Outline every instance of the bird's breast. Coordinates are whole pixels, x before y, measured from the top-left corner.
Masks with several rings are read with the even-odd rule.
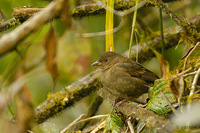
[[[138,78],[132,77],[125,71],[127,70],[117,66],[112,68],[111,68],[105,71],[102,71],[100,75],[100,78],[104,88],[108,89],[111,92],[115,95],[119,97],[125,98],[131,96],[137,97],[144,93],[145,93],[148,91],[148,87],[145,85],[147,84],[146,81],[143,80]]]

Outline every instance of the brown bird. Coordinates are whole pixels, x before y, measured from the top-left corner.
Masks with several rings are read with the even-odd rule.
[[[92,66],[99,66],[101,70],[100,75],[100,79],[104,88],[117,97],[117,98],[121,99],[125,99],[129,97],[131,97],[135,99],[142,95],[143,94],[148,92],[149,86],[147,85],[154,83],[155,80],[159,77],[153,73],[142,66],[138,63],[133,61],[132,60],[114,52],[112,52],[108,51],[103,53],[96,62],[93,63]]]

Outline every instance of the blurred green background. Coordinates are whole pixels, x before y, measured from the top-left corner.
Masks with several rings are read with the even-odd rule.
[[[19,50],[20,51],[27,45],[29,45],[27,51],[19,53],[16,50],[0,57],[0,68],[1,88],[4,88],[13,82],[14,82],[14,75],[18,72],[19,64],[24,67],[27,73],[34,70],[41,73],[33,76],[28,79],[27,86],[30,91],[34,106],[35,108],[46,99],[48,93],[52,93],[58,91],[96,69],[95,67],[91,67],[91,63],[95,61],[101,53],[105,51],[105,40],[104,36],[91,38],[80,38],[76,37],[76,33],[84,33],[104,31],[105,29],[105,15],[95,16],[85,17],[81,19],[72,19],[72,27],[66,28],[63,22],[59,19],[55,19],[45,25],[38,31],[32,34],[20,43]],[[44,45],[43,45],[45,36],[53,26],[58,38],[56,59],[59,75],[57,82],[54,84],[52,77],[45,68],[45,60],[43,60],[45,53]],[[48,120],[56,125],[59,129],[63,129],[65,127],[81,114],[85,112],[92,99],[92,94],[90,97],[86,97],[73,107],[61,113],[57,116]],[[0,10],[6,20],[12,18],[12,8],[17,7],[29,6],[32,7],[43,7],[49,3],[49,1],[41,0],[23,0],[19,1],[13,0],[0,0]],[[115,52],[122,53],[128,50],[130,38],[132,19],[132,14],[127,17],[126,23],[121,30],[114,34],[114,38]],[[138,10],[138,16],[143,19],[144,23],[154,31],[159,31],[159,9],[154,7],[149,7]],[[185,1],[179,1],[168,4],[169,7],[179,15],[190,18],[199,12],[199,6],[197,6],[198,0],[190,1],[191,4],[184,6],[183,5]],[[173,47],[165,52],[166,58],[170,64],[170,68],[172,69],[177,65],[178,61],[182,56],[184,52],[184,44],[181,43],[177,48]],[[158,62],[156,58],[154,58],[150,61],[143,63],[144,66],[159,75],[160,75],[160,70]],[[102,114],[109,113],[111,109],[110,105],[105,100],[99,109],[98,114]],[[163,14],[164,29],[169,27],[175,24],[166,14]],[[122,18],[115,16],[114,21],[115,27],[119,24]],[[70,11],[76,6],[76,2],[72,0],[70,2]],[[0,36],[12,31],[16,26],[8,30],[0,33]],[[15,113],[15,104],[13,101],[11,108]],[[27,68],[31,68],[35,64],[34,69],[29,71]],[[12,116],[8,110],[8,114],[12,119]],[[141,29],[137,23],[136,28]],[[20,54],[24,55],[21,58]]]

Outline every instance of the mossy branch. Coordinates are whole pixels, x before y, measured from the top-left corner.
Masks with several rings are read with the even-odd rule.
[[[147,126],[155,129],[156,131],[165,133],[166,132],[168,133],[174,131],[172,130],[176,128],[171,124],[163,117],[157,115],[153,112],[144,108],[140,105],[137,103],[133,102],[129,103],[128,101],[124,101],[123,103],[118,106],[118,105],[115,106],[118,111],[122,113],[128,118],[130,116],[137,120],[139,120],[143,122]],[[100,91],[100,95],[109,101],[111,104],[115,101],[115,97],[105,89],[101,89]]]
[[[31,17],[36,13],[42,10],[44,8],[38,8],[24,7],[15,7],[17,8],[13,8],[13,11],[12,16],[15,18],[20,20],[20,22],[24,22],[25,21]]]
[[[115,106],[119,113],[120,112],[124,114],[127,119],[130,116],[137,120],[142,122],[148,127],[153,128],[154,131],[164,133],[175,132],[179,130],[179,127],[174,125],[177,123],[171,124],[173,123],[169,121],[167,117],[161,117],[156,114],[163,115],[166,113],[166,116],[168,116],[172,113],[169,112],[173,110],[176,112],[175,108],[171,105],[173,104],[169,101],[173,101],[173,97],[168,95],[174,95],[180,97],[187,97],[189,93],[182,94],[178,94],[174,93],[174,91],[178,91],[178,93],[179,93],[181,84],[180,81],[178,81],[183,78],[185,84],[184,91],[188,91],[189,90],[191,91],[193,96],[191,97],[199,97],[199,93],[194,93],[195,89],[193,91],[192,89],[192,85],[191,80],[195,81],[195,85],[199,82],[198,78],[200,70],[199,68],[200,66],[199,61],[200,63],[200,46],[198,42],[196,45],[197,46],[191,56],[187,55],[189,59],[186,64],[186,68],[191,68],[190,71],[185,72],[185,74],[191,73],[192,72],[196,72],[195,76],[192,75],[184,76],[183,71],[184,73],[184,66],[185,58],[181,59],[179,62],[178,66],[170,72],[171,73],[167,75],[167,78],[163,79],[156,80],[157,84],[162,80],[165,81],[165,85],[163,85],[159,84],[159,88],[157,85],[157,87],[154,91],[155,95],[150,94],[150,90],[153,88],[150,88],[149,93],[149,95],[150,101],[149,101],[146,109],[144,108],[140,105],[136,103],[132,102],[131,103],[127,102],[120,103],[119,106],[117,103]],[[114,96],[109,92],[105,89],[101,89],[99,92],[102,97],[111,103],[115,102],[116,97]],[[168,98],[166,96],[162,102],[159,98],[161,94],[156,94],[157,92],[155,91],[161,92],[161,89],[163,89],[170,99],[166,99]],[[183,104],[187,103],[187,100],[182,100]],[[168,105],[173,108],[169,108],[167,111]],[[175,78],[176,76],[179,80],[174,80]],[[166,105],[164,101],[168,100]],[[191,101],[195,100],[196,99],[191,99]],[[158,106],[159,103],[162,106]],[[156,82],[153,86],[155,87]],[[151,100],[154,99],[153,103]],[[179,73],[177,75],[177,72],[181,72]],[[160,98],[163,99],[163,97]],[[187,127],[186,130],[188,130]]]
[[[77,18],[81,18],[86,16],[97,15],[105,14],[106,12],[104,5],[99,4],[95,2],[93,2],[91,3],[79,6],[72,10],[72,17]],[[119,11],[123,11],[131,8],[131,7],[135,6],[136,2],[136,0],[115,0],[114,7],[115,10]],[[170,2],[177,1],[179,0],[163,0],[163,2]],[[138,0],[138,2],[145,1],[143,0]],[[148,4],[145,6],[150,6],[150,4]],[[100,0],[102,1],[104,0]]]
[[[197,30],[195,26],[191,24],[193,23],[189,22],[191,21],[187,19],[177,15],[178,14],[176,14],[165,5],[162,1],[163,0],[151,0],[152,2],[153,3],[160,8],[168,15],[179,25],[184,29],[187,36],[188,40],[192,41],[193,45],[198,41],[200,40],[200,34]]]
[[[97,72],[96,71],[90,74],[89,74],[83,78],[64,88],[60,91],[53,94],[49,94],[47,100],[40,105],[35,109],[35,116],[34,118],[37,123],[41,123],[48,119],[49,118],[54,116],[65,109],[73,105],[84,97],[90,94],[90,93],[98,88],[100,88],[101,85],[99,81],[98,80]]]
[[[97,71],[85,76],[85,77],[76,82],[75,82],[71,85],[70,85],[63,90],[54,94],[51,94],[49,98],[36,108],[35,112],[35,121],[39,123],[43,122],[49,118],[54,116],[63,110],[70,107],[76,102],[80,100],[84,97],[90,94],[91,91],[95,90],[100,87],[100,85],[96,74],[97,74],[98,69]],[[185,31],[181,30],[173,30],[175,29],[179,29],[178,26],[174,26],[170,28],[166,30],[165,30],[164,34],[165,42],[166,42],[165,47],[167,49],[177,45],[182,33]],[[151,50],[144,43],[140,43],[139,51],[138,56],[139,54],[139,62],[143,62],[155,56]],[[149,40],[146,41],[155,49],[159,51],[161,51],[160,41],[160,37],[159,32],[158,34]],[[194,24],[199,25],[200,21],[200,16],[197,16],[190,20],[194,23]],[[135,60],[136,50],[135,46],[133,46],[132,51],[131,57],[134,61]],[[123,54],[127,57],[128,53],[128,51]]]
[[[12,18],[4,22],[1,22],[0,25],[0,32],[4,31],[16,25],[20,24],[20,21],[19,20],[15,18]]]
[[[185,33],[186,32],[183,28],[182,30],[179,25],[175,25],[169,28],[164,30],[164,36],[165,46],[164,44],[165,49],[167,49],[171,47],[175,46],[179,44],[179,41]],[[155,57],[155,56],[149,48],[145,43],[140,43],[138,49],[138,58],[139,62],[143,62],[150,59],[150,58]],[[159,32],[154,32],[154,33],[153,37],[152,37],[147,40],[146,40],[148,44],[150,44],[155,50],[160,51],[161,51],[160,41],[161,42],[160,32],[158,31]],[[190,21],[193,26],[195,26],[197,31],[200,31],[200,16],[196,16],[192,18],[191,17]],[[133,46],[132,48],[131,57],[133,60],[137,60],[135,58],[137,46]],[[124,53],[124,56],[128,57],[128,51]]]

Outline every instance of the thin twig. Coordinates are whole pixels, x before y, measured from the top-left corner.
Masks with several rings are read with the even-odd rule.
[[[113,9],[106,6],[107,5],[102,2],[98,0],[96,0],[97,4],[100,5],[106,9],[106,10],[110,11],[115,14],[122,17],[120,24],[115,28],[111,30],[99,32],[92,33],[76,34],[77,37],[81,37],[88,38],[92,37],[103,36],[113,33],[115,33],[121,29],[122,29],[123,25],[124,27],[125,21],[126,20],[124,16],[125,16],[140,8],[146,4],[146,2],[143,2],[145,1],[139,3],[137,7],[134,6],[129,9],[125,11],[117,11]]]
[[[120,24],[118,26],[111,30],[98,32],[92,33],[85,33],[81,34],[79,33],[74,36],[78,37],[89,38],[93,37],[104,36],[109,34],[118,32],[121,28],[122,29],[126,21],[126,19],[127,18],[123,17],[122,16]]]
[[[189,67],[189,68],[185,70],[180,73],[179,73],[176,75],[174,76],[177,77],[182,76],[183,75],[193,69],[191,68],[193,67]]]
[[[69,132],[71,128],[80,123],[92,120],[100,118],[103,118],[108,116],[108,114],[106,115],[101,115],[95,116],[81,120],[72,124],[70,124],[70,128],[69,126],[67,130],[65,130],[65,133],[68,133]]]
[[[151,28],[146,25],[148,24],[144,23],[143,19],[139,16],[137,16],[137,21],[140,26],[140,28],[144,31],[144,35],[147,36],[153,36],[151,37],[155,36],[155,34]]]
[[[135,26],[136,22],[137,10],[138,4],[138,0],[136,2],[135,8],[136,6],[136,9],[133,15],[132,25],[131,34],[129,48],[129,53],[128,58],[130,58],[132,46],[134,33]]]
[[[188,103],[190,103],[191,102],[194,95],[195,90],[196,86],[200,73],[200,67],[197,71],[197,72],[194,77],[191,88],[190,93],[188,99]]]
[[[164,4],[162,0],[150,0],[154,3],[155,1],[155,5],[162,9],[165,13],[169,15],[175,22],[183,28],[184,28],[185,32],[185,33],[189,33],[189,36],[193,36],[187,39],[189,39],[193,42],[195,43],[197,39],[198,41],[200,37],[199,38],[199,34],[197,30],[197,29],[192,26],[190,21],[188,19],[184,18],[183,18],[180,16],[179,16],[172,11]]]
[[[196,94],[200,92],[200,88],[199,90],[197,86],[197,88],[198,90],[195,92],[193,93]]]
[[[124,11],[118,11],[114,9],[107,7],[105,3],[99,0],[95,0],[97,5],[99,5],[103,7],[105,9],[114,13],[114,14],[122,17],[127,15],[133,12],[137,9],[139,9],[144,6],[147,2],[148,1],[141,1],[136,8],[136,6],[134,6]]]
[[[86,114],[85,112],[85,117],[82,118],[84,119],[90,117],[95,115],[95,114],[98,110],[101,104],[102,104],[103,98],[96,94],[94,94],[96,95],[92,97],[94,97],[87,109]],[[86,127],[89,122],[84,122],[86,123],[82,123],[75,126],[77,127],[73,128],[76,130],[82,130]]]
[[[159,92],[163,98],[164,98],[171,108],[175,115],[177,115],[177,113],[175,112],[177,112],[175,108],[173,107],[171,103],[162,91],[159,91]]]
[[[138,133],[139,133],[143,130],[146,125],[144,123],[137,132]]]
[[[2,12],[1,11],[0,9],[0,23],[5,21],[5,18]]]
[[[111,30],[99,32],[92,33],[76,34],[76,37],[81,37],[88,38],[92,37],[103,36],[113,33],[115,33],[121,29],[122,29],[122,28],[124,25],[126,21],[125,16],[140,8],[146,4],[146,2],[140,2],[137,7],[134,6],[128,10],[124,11],[117,11],[113,9],[108,7],[102,2],[98,0],[96,0],[97,4],[102,6],[103,7],[107,10],[110,11],[115,14],[122,17],[120,24],[115,28]]]
[[[188,73],[183,75],[183,77],[185,77],[193,75],[197,73],[197,71],[193,71],[195,72]]]
[[[105,127],[106,121],[105,119],[104,121],[99,124],[95,129],[90,132],[92,133],[96,133],[96,132],[104,127]]]
[[[164,41],[163,28],[163,20],[162,16],[163,18],[162,14],[162,10],[163,9],[159,8],[160,18],[160,26],[161,38],[161,42],[162,54],[163,58],[164,56],[164,49],[165,51],[164,47],[165,43]]]
[[[139,49],[139,43],[138,38],[136,33],[134,32],[136,44],[136,56],[135,54],[136,60],[134,61],[138,62]]]
[[[184,77],[180,77],[178,82],[179,84],[179,89],[178,87],[179,91],[178,100],[178,104],[181,110],[182,106],[181,104],[181,100],[183,93],[185,84],[184,79]]]
[[[73,126],[75,122],[76,123],[80,120],[86,115],[84,114],[82,114],[77,118],[65,128],[59,133],[65,133],[66,131],[70,131],[67,129],[71,128],[72,124]]]
[[[131,123],[131,117],[130,115],[127,121],[127,123],[131,133],[135,133],[134,130],[133,125]]]
[[[185,60],[183,68],[183,70],[185,70],[187,61],[189,57],[196,48],[200,43],[200,42],[197,42],[197,43],[192,49],[186,57]]]

